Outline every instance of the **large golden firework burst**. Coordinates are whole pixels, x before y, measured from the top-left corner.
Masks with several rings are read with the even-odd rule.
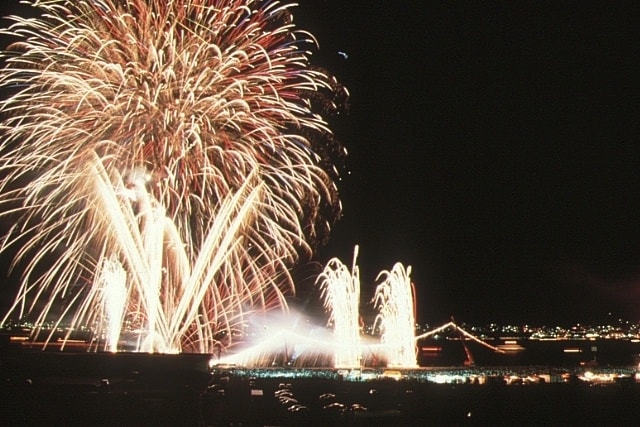
[[[127,272],[129,306],[122,319],[167,318],[161,329],[194,336],[193,341],[211,340],[216,330],[232,330],[242,319],[241,313],[248,308],[286,305],[282,293],[294,286],[287,270],[327,236],[331,225],[340,215],[340,203],[334,182],[337,174],[334,164],[345,153],[328,129],[325,107],[347,92],[330,75],[311,66],[309,48],[315,44],[312,36],[295,28],[289,4],[275,1],[236,0],[32,0],[36,18],[12,17],[13,25],[3,32],[18,40],[1,55],[5,65],[0,74],[0,86],[12,93],[0,103],[3,137],[0,149],[0,201],[5,215],[17,213],[17,222],[4,239],[3,249],[19,240],[18,260],[28,258],[20,294],[12,311],[22,309],[26,300],[54,299],[67,293],[69,284],[85,279],[92,291],[77,294],[77,309],[67,308],[76,322],[96,321],[97,311],[88,309],[104,299],[94,287],[107,259]],[[35,274],[53,252],[58,263],[44,274]],[[149,282],[161,300],[159,309],[149,299]],[[161,250],[154,250],[147,235],[159,233]],[[38,319],[46,318],[52,304],[45,302]],[[178,320],[168,318],[182,305]]]

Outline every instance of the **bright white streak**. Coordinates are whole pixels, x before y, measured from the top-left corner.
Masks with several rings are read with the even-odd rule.
[[[113,258],[104,260],[101,272],[98,275],[98,284],[102,287],[103,299],[103,308],[107,323],[106,334],[106,347],[109,352],[116,352],[118,349],[118,344],[121,331],[124,311],[127,297],[126,282],[126,273],[121,264]]]

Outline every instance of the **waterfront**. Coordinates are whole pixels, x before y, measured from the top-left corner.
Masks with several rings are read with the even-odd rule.
[[[487,366],[504,365],[540,365],[569,367],[574,366],[596,364],[602,366],[629,366],[637,364],[640,351],[640,343],[635,340],[598,339],[588,340],[583,339],[575,340],[487,340],[486,342],[503,349],[504,353],[497,353],[473,341],[464,341],[477,365]],[[440,366],[459,365],[464,363],[467,357],[463,346],[459,340],[425,340],[420,342],[418,359],[421,366]]]
[[[560,357],[558,365],[518,363],[528,353],[493,355],[504,364],[463,366],[454,350],[461,345],[451,340],[443,346],[440,358],[456,355],[447,366],[436,365],[410,370],[375,368],[344,370],[324,368],[294,369],[285,367],[254,369],[210,365],[212,359],[206,355],[180,355],[35,351],[12,346],[1,353],[3,407],[1,425],[171,426],[246,425],[432,425],[625,425],[640,417],[640,386],[635,378],[636,366],[631,364],[613,365],[606,360],[634,359],[621,340],[612,348],[598,342],[599,363],[581,366],[576,353],[565,353],[562,346],[579,346],[577,342],[539,342],[535,355],[549,354],[549,360]],[[485,361],[482,351],[474,348],[479,363]]]
[[[297,403],[285,402],[274,397],[282,383],[267,380],[257,384],[264,393],[264,397],[252,397],[232,403],[208,406],[215,411],[202,417],[213,425],[239,420],[249,425],[369,425],[387,426],[410,425],[439,425],[443,426],[466,425],[628,425],[640,415],[640,411],[635,404],[639,396],[637,385],[616,383],[605,386],[590,386],[580,382],[573,382],[531,385],[506,385],[497,381],[482,385],[465,384],[437,384],[412,380],[398,380],[391,379],[357,382],[293,379],[284,383]],[[306,408],[298,412],[291,412],[290,407],[300,404]]]

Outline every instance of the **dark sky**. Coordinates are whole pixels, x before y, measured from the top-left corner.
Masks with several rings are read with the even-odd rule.
[[[349,149],[351,174],[342,183],[344,218],[335,228],[324,257],[338,256],[350,266],[354,244],[360,244],[359,262],[363,288],[371,290],[375,274],[399,261],[412,267],[417,290],[419,321],[444,322],[451,315],[469,322],[508,321],[539,323],[597,321],[617,316],[640,320],[640,159],[638,121],[640,110],[640,39],[632,35],[640,17],[640,6],[633,2],[478,2],[354,1],[302,1],[296,12],[296,23],[316,35],[321,49],[315,60],[327,65],[351,91],[350,115],[336,123],[335,130]]]
[[[640,321],[640,158],[638,121],[640,109],[640,39],[632,35],[640,17],[640,6],[635,2],[443,2],[362,0],[301,0],[294,10],[295,24],[315,35],[321,45],[312,62],[329,68],[352,93],[349,114],[333,121],[332,126],[349,151],[348,174],[340,184],[345,216],[334,229],[330,243],[319,256],[322,263],[335,255],[350,266],[355,244],[361,245],[359,258],[364,298],[370,296],[376,274],[398,262],[412,266],[418,301],[418,320],[443,323],[452,315],[465,322],[513,321],[537,324],[598,321],[620,316]]]

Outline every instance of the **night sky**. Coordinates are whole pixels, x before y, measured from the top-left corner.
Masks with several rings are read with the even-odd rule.
[[[350,266],[354,244],[360,244],[359,262],[363,289],[371,291],[378,271],[391,268],[396,261],[412,266],[417,292],[419,321],[444,322],[452,315],[467,322],[513,321],[537,323],[601,321],[619,317],[640,320],[640,233],[639,66],[640,42],[632,31],[640,17],[640,5],[632,2],[569,2],[515,2],[301,1],[295,23],[316,35],[321,48],[315,59],[330,68],[351,91],[350,114],[335,121],[335,131],[350,151],[349,174],[341,184],[345,218],[335,227],[324,257],[338,256]]]
[[[412,266],[418,301],[418,321],[444,323],[453,315],[461,322],[528,322],[534,324],[601,321],[621,317],[640,321],[640,158],[638,121],[640,105],[640,41],[632,31],[640,19],[640,5],[632,2],[458,2],[301,0],[294,10],[295,24],[315,35],[320,45],[311,62],[329,69],[351,92],[349,112],[331,120],[331,127],[349,150],[348,170],[340,184],[345,217],[335,226],[328,246],[318,255],[320,264],[335,256],[350,266],[355,244],[360,246],[359,259],[364,300],[371,296],[376,274],[398,262]]]

